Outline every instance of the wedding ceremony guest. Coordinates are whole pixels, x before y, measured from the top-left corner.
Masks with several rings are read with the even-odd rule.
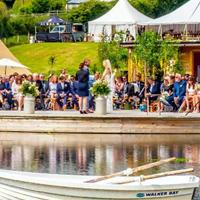
[[[117,77],[115,87],[115,91],[119,97],[122,97],[124,94],[124,83],[122,77]]]
[[[181,74],[176,74],[175,76],[174,91],[173,93],[175,106],[176,106],[176,110],[178,110],[182,104],[186,94],[186,81],[181,79]]]
[[[79,69],[76,74],[76,75],[78,82],[78,87],[79,105],[79,110],[81,114],[87,114],[87,108],[89,92],[89,64],[88,60],[85,60],[84,62],[79,65]]]
[[[13,103],[12,99],[13,95],[12,97],[11,86],[9,79],[9,77],[5,76],[3,80],[3,81],[5,88],[3,94],[3,99],[6,99],[7,104],[9,104],[10,109],[12,106],[12,101]],[[8,109],[8,106],[7,107]]]
[[[12,86],[11,88],[13,97],[17,100],[18,106],[18,110],[21,111],[22,111],[22,109],[24,102],[24,97],[23,95],[19,90],[22,84],[22,80],[20,76],[18,76],[15,81],[12,85]]]
[[[45,98],[47,98],[49,89],[49,82],[45,80],[45,76],[43,74],[39,74],[39,80],[41,81],[42,87],[41,91],[40,92],[40,96],[39,94],[40,98],[41,108],[43,111],[45,108]]]
[[[65,76],[61,75],[59,79],[59,81],[57,85],[57,97],[56,97],[58,105],[61,106],[59,107],[63,109],[61,110],[66,110],[67,108],[67,102],[69,97],[70,91],[70,85],[68,81],[67,83]]]
[[[160,84],[153,79],[152,77],[148,77],[147,81],[149,85],[148,89],[147,87],[147,92],[146,96],[148,97],[150,102],[157,100],[159,95],[160,95]]]
[[[135,84],[137,85],[137,91],[135,92],[137,92],[136,96],[140,98],[140,103],[142,103],[142,99],[144,98],[145,90],[145,85],[143,81],[141,81],[142,76],[141,75],[140,73],[137,73],[136,76]]]
[[[51,98],[55,98],[57,95],[57,89],[58,77],[56,75],[52,75],[49,80],[49,97]]]
[[[196,111],[195,107],[196,101],[197,90],[197,86],[195,82],[195,78],[191,76],[190,78],[189,76],[188,82],[186,88],[186,96],[185,101],[186,99],[186,105],[187,107],[186,111],[187,113],[190,109],[190,105],[191,103],[191,107],[195,110],[193,111]]]
[[[38,88],[39,92],[42,92],[43,89],[41,81],[39,78],[39,74],[37,73],[35,73],[31,76],[33,77],[33,81],[36,85]]]
[[[28,75],[27,77],[27,81],[29,81],[29,82],[33,83],[33,76],[32,75]]]
[[[162,95],[160,99],[160,110],[161,112],[164,111],[164,106],[172,106],[171,98],[172,100],[173,98],[173,85],[170,84],[170,78],[169,76],[165,76],[164,79],[163,83],[161,85],[161,95]]]

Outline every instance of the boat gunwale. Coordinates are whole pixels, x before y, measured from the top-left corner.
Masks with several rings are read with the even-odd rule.
[[[161,185],[156,184],[148,185],[141,184],[139,185],[124,184],[122,185],[102,182],[96,183],[98,184],[90,183],[84,183],[88,179],[83,179],[83,177],[86,178],[91,179],[89,178],[94,178],[94,176],[85,176],[75,175],[47,174],[36,173],[26,172],[11,171],[9,174],[9,170],[0,170],[0,179],[8,180],[9,181],[21,182],[25,183],[41,185],[58,187],[63,188],[72,188],[94,190],[117,190],[119,189],[125,191],[143,191],[150,190],[148,191],[155,190],[167,190],[176,188],[177,189],[186,189],[199,187],[200,182],[198,177],[191,175],[185,175],[184,176],[188,176],[195,177],[195,180],[192,182],[184,183],[180,183]],[[52,175],[56,178],[62,177],[63,178],[71,178],[77,177],[75,178],[81,177],[83,182],[78,182],[78,181],[74,183],[58,181],[55,182],[55,180],[52,181],[48,179],[51,175]],[[36,177],[32,176],[32,177],[28,176],[29,173],[33,175]],[[41,175],[44,177],[39,177],[39,175]],[[183,175],[179,175],[179,177],[183,176]],[[3,182],[0,180],[0,184],[1,183]]]

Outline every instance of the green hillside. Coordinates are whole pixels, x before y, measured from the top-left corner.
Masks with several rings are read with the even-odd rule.
[[[65,67],[70,74],[74,74],[77,70],[79,65],[85,58],[89,58],[91,60],[92,68],[93,69],[100,66],[98,59],[98,44],[94,43],[39,43],[35,44],[30,44],[17,46],[10,48],[13,53],[22,63],[30,68],[32,72],[40,72],[48,74],[51,69],[51,66],[49,62],[49,56],[56,56],[56,61],[53,70],[57,72]]]

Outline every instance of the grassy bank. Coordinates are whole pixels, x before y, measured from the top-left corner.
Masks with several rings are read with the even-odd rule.
[[[98,58],[98,44],[94,43],[38,43],[36,44],[29,44],[11,47],[10,49],[13,54],[25,65],[29,67],[32,72],[38,72],[48,74],[52,70],[49,61],[49,57],[54,56],[56,57],[55,65],[53,67],[53,71],[59,73],[60,70],[64,68],[71,74],[74,74],[77,70],[80,63],[85,58],[89,58],[92,64],[91,66],[91,70],[98,69],[100,66]]]

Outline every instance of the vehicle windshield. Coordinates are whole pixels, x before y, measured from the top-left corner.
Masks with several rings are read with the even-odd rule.
[[[52,33],[63,33],[65,30],[65,26],[56,26],[49,32]]]

